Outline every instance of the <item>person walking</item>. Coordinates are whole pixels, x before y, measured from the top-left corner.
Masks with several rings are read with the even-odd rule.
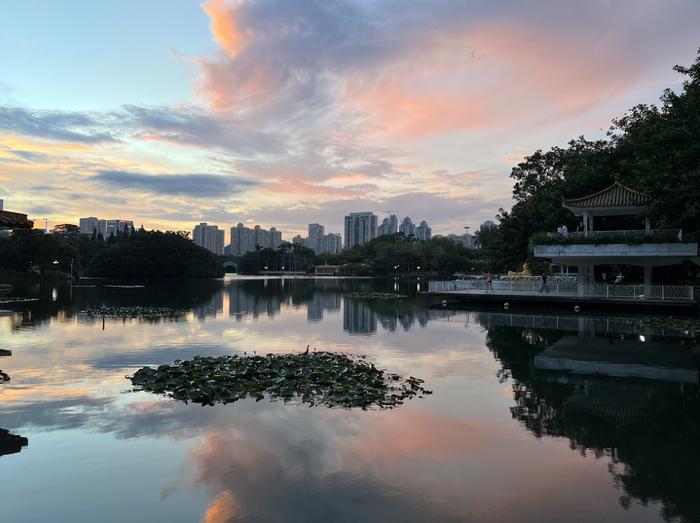
[[[549,287],[547,283],[547,276],[544,272],[541,277],[542,281],[542,285],[539,291],[540,293],[545,292],[549,293],[550,291]]]
[[[493,274],[489,271],[486,276],[486,291],[489,292],[493,292],[493,288],[492,284],[493,280]]]

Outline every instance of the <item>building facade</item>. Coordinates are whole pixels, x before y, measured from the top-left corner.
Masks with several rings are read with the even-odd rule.
[[[117,237],[121,234],[130,234],[134,231],[133,221],[129,220],[111,219],[110,220],[100,219],[96,217],[86,217],[79,219],[80,234],[102,236],[106,241],[111,236]]]
[[[391,235],[398,232],[398,219],[396,215],[392,214],[391,215],[383,219],[382,223],[379,226],[377,236],[387,235]]]
[[[350,248],[363,245],[367,243],[371,240],[377,237],[377,216],[370,212],[362,212],[360,213],[351,213],[345,217],[344,222],[345,228],[345,248]]]
[[[399,232],[403,234],[406,237],[415,236],[416,232],[416,228],[410,217],[405,217],[399,227]]]
[[[335,254],[339,253],[342,249],[342,241],[340,233],[329,233],[331,234],[324,235],[322,241],[321,253]]]
[[[106,228],[106,220],[102,220],[95,217],[87,217],[83,218],[79,218],[79,222],[80,234],[91,235],[95,234],[96,235],[102,234],[103,238],[105,236]]]
[[[697,269],[689,269],[697,258],[698,246],[697,242],[684,240],[682,229],[653,229],[645,211],[652,198],[616,182],[612,185],[598,192],[577,198],[564,199],[563,206],[582,220],[582,230],[574,232],[560,229],[557,233],[551,233],[534,246],[535,257],[548,259],[562,267],[576,266],[578,275],[577,279],[579,295],[588,295],[603,290],[607,295],[622,296],[625,292],[633,293],[638,299],[640,292],[646,300],[682,298],[681,293],[688,293],[692,300],[692,287],[686,284],[692,280],[691,274]],[[599,230],[594,227],[596,219],[606,225],[606,218],[620,216],[637,217],[640,224],[639,229],[629,230]]]
[[[306,246],[311,249],[315,252],[318,253],[322,252],[323,248],[323,238],[325,234],[325,227],[317,223],[313,223],[308,225],[308,235],[306,243]]]
[[[230,229],[230,244],[226,247],[227,254],[237,256],[253,251],[258,247],[276,249],[281,245],[282,241],[281,232],[274,227],[269,230],[264,229],[257,225],[252,228],[245,227],[241,222]]]
[[[424,219],[416,229],[415,227],[415,235],[416,239],[424,241],[429,240],[432,236],[432,229]]]
[[[195,226],[193,233],[193,240],[195,244],[206,249],[215,254],[220,255],[224,255],[224,230],[219,230],[217,225],[209,225],[205,222]]]

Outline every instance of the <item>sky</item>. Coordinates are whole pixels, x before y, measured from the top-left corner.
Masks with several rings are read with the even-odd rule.
[[[434,234],[462,233],[512,205],[510,169],[534,150],[560,145],[580,135],[602,137],[612,119],[639,103],[655,103],[664,88],[678,89],[682,79],[671,67],[691,64],[700,46],[700,3],[696,0],[346,0],[90,0],[7,0],[0,9],[0,194],[7,210],[28,213],[39,225],[78,222],[79,217],[130,219],[148,229],[189,230],[203,220],[227,229],[238,223],[276,226],[287,240],[306,231],[307,223],[324,223],[327,232],[341,232],[344,214],[372,210],[382,219],[388,212],[430,222]]]

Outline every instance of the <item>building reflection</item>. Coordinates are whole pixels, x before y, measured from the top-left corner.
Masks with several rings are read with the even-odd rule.
[[[345,298],[343,305],[343,330],[351,334],[360,335],[365,335],[374,334],[377,329],[377,317],[375,312],[371,310],[368,304],[361,300],[351,299]]]
[[[638,328],[622,321],[617,324],[594,318],[576,318],[573,324],[566,318],[483,314],[481,320],[487,331],[487,345],[502,366],[498,376],[503,380],[512,380],[514,405],[511,409],[511,416],[537,437],[564,437],[579,452],[609,459],[613,482],[622,492],[619,503],[627,509],[635,498],[642,503],[659,500],[663,505],[663,518],[668,521],[700,521],[700,502],[696,490],[700,477],[700,396],[698,387],[697,340],[683,331],[675,335],[641,334],[637,332],[616,332]],[[504,325],[509,322],[522,322],[548,323],[549,328]]]

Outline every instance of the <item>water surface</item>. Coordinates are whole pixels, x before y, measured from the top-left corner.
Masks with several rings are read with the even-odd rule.
[[[700,415],[695,337],[682,332],[643,331],[627,322],[564,311],[532,315],[522,311],[434,310],[414,292],[425,282],[314,279],[234,279],[154,284],[131,288],[109,287],[92,280],[74,288],[45,282],[19,284],[13,293],[40,300],[1,306],[0,349],[13,351],[0,362],[13,381],[0,386],[0,426],[30,441],[21,451],[0,456],[0,511],[7,522],[154,522],[423,522],[700,521]],[[362,411],[248,400],[224,406],[200,407],[133,390],[127,376],[143,365],[156,365],[197,355],[300,352],[307,347],[366,356],[382,368],[423,379],[434,394],[392,410]],[[102,305],[155,305],[189,309],[183,319],[156,321],[88,318],[79,311]],[[395,301],[350,299],[343,294],[358,289],[404,292],[411,298]]]

